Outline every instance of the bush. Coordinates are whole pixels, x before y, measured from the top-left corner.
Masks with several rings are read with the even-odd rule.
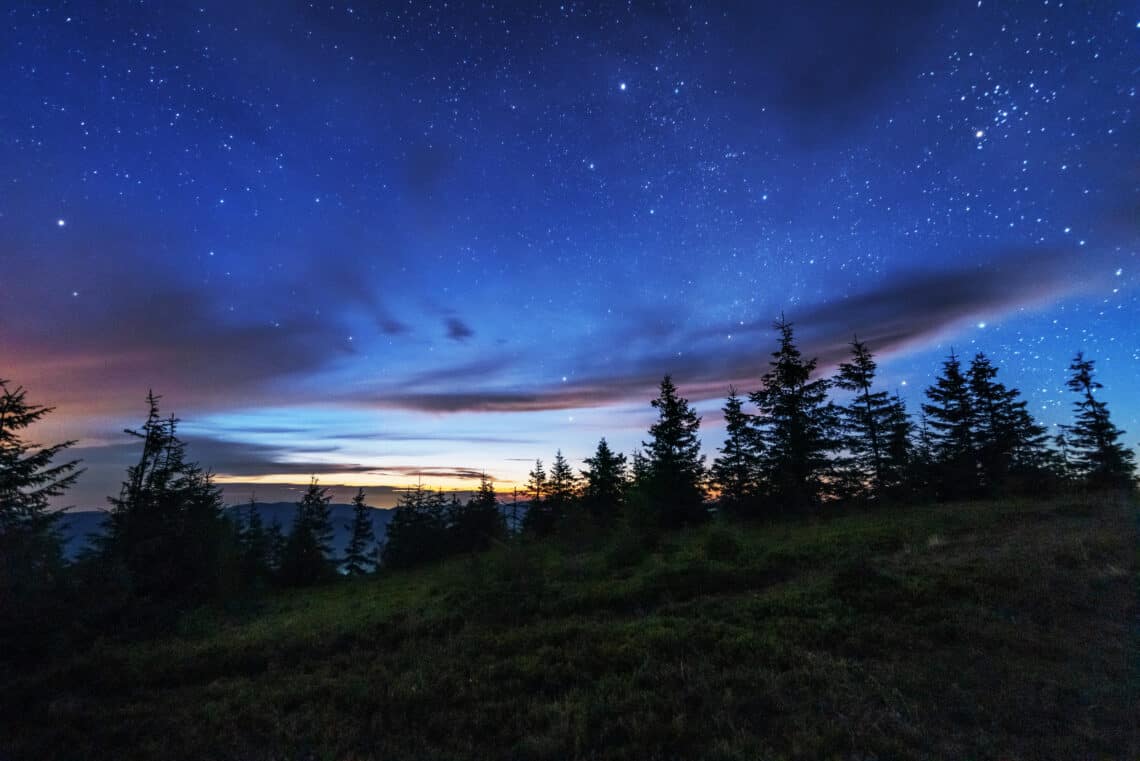
[[[710,561],[730,563],[738,559],[742,550],[740,543],[736,537],[728,527],[721,525],[710,527],[706,532],[701,543],[701,548],[704,558]]]
[[[604,565],[609,570],[617,570],[629,568],[639,565],[648,557],[648,547],[644,537],[636,531],[630,529],[626,529],[619,532],[606,551],[604,557]]]

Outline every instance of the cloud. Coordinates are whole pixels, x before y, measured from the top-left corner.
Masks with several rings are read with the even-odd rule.
[[[917,55],[925,50],[939,26],[938,20],[953,6],[943,0],[912,2],[905,0],[816,0],[772,6],[740,0],[725,17],[733,20],[717,29],[725,50],[739,57],[740,66],[729,66],[740,105],[746,109],[753,103],[763,103],[787,121],[789,138],[801,143],[820,143],[834,138],[837,124],[852,126],[879,110],[883,98]]]
[[[475,335],[474,330],[464,322],[458,318],[454,317],[450,317],[445,320],[445,324],[447,331],[447,337],[452,340],[462,342],[467,340]]]
[[[7,320],[0,341],[7,355],[14,357],[22,379],[56,404],[81,404],[88,408],[121,410],[140,406],[148,387],[177,399],[180,406],[227,404],[244,394],[262,393],[275,381],[317,370],[336,356],[352,352],[340,337],[345,332],[331,321],[320,323],[297,316],[255,323],[226,321],[203,291],[140,288],[131,296],[118,290],[95,303],[53,304],[64,315],[56,326],[47,321],[14,326]],[[93,383],[103,390],[93,394]]]
[[[240,479],[271,474],[297,477],[299,483],[311,476],[325,474],[389,477],[398,482],[416,478],[433,479],[480,480],[483,470],[465,466],[371,465],[358,462],[332,459],[314,459],[311,455],[332,454],[340,449],[334,446],[306,447],[301,451],[281,447],[201,436],[184,436],[188,458],[225,480],[224,488],[229,497],[241,493],[242,488],[255,489],[260,493],[268,485]],[[107,497],[118,493],[128,467],[138,462],[140,451],[137,441],[125,441],[111,445],[75,447],[67,451],[66,459],[81,459],[85,472],[67,498],[67,503],[88,507],[105,506]],[[395,485],[367,487],[392,490]]]
[[[991,319],[1018,308],[1031,307],[1078,291],[1088,285],[1070,271],[1071,250],[1005,251],[986,264],[939,271],[900,273],[850,298],[788,311],[786,316],[796,324],[797,335],[804,353],[819,358],[821,370],[834,365],[847,355],[849,341],[857,333],[881,358],[922,345],[968,321],[983,317]],[[663,375],[669,372],[692,400],[719,398],[731,383],[743,388],[755,386],[767,366],[774,339],[772,323],[781,310],[775,306],[770,317],[742,326],[735,324],[688,331],[669,345],[628,358],[615,365],[603,363],[593,354],[566,361],[582,370],[574,382],[534,387],[464,388],[458,391],[415,391],[405,387],[359,396],[356,400],[379,406],[439,413],[462,412],[535,412],[642,402],[652,397]],[[455,377],[479,378],[477,373],[462,372],[456,367]],[[448,378],[448,369],[437,371],[437,378]]]

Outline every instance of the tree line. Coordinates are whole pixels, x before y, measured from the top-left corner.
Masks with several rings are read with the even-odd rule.
[[[112,621],[132,620],[145,627],[168,624],[181,612],[203,604],[242,605],[270,586],[300,586],[431,562],[452,555],[482,551],[496,543],[584,536],[592,540],[620,530],[650,541],[660,532],[721,517],[746,520],[824,508],[928,500],[946,501],[1081,488],[1134,488],[1135,462],[1099,393],[1093,362],[1078,352],[1070,365],[1067,386],[1075,395],[1073,420],[1052,436],[1032,415],[1019,390],[999,380],[999,368],[982,352],[966,362],[951,351],[914,415],[899,395],[878,387],[874,353],[856,337],[832,378],[817,374],[817,359],[804,357],[797,345],[792,324],[782,319],[775,324],[778,344],[757,389],[743,395],[731,387],[723,408],[727,436],[710,464],[701,452],[700,417],[667,375],[651,404],[658,414],[640,448],[627,458],[602,439],[577,473],[559,450],[548,468],[538,459],[528,475],[523,504],[504,505],[486,475],[470,499],[417,486],[400,494],[383,543],[377,546],[364,490],[355,495],[345,557],[335,557],[329,493],[314,477],[301,498],[291,527],[264,523],[255,503],[226,514],[221,491],[208,471],[188,459],[176,418],[160,414],[158,397],[150,393],[144,425],[125,432],[139,443],[139,461],[127,470],[119,494],[111,498],[104,531],[74,563],[64,563],[58,517],[50,506],[81,474],[78,461],[55,462],[74,442],[41,447],[24,440],[24,431],[52,410],[27,401],[24,389],[0,380],[0,640],[43,648],[67,632],[98,631]]]

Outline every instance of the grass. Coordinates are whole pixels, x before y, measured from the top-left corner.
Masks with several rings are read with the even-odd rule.
[[[97,642],[90,651],[0,677],[0,758],[235,759],[843,759],[1120,759],[1140,757],[1136,721],[1140,707],[1140,632],[1138,628],[1138,524],[1135,504],[1122,498],[1088,497],[918,507],[751,527],[719,525],[668,536],[653,553],[619,541],[587,551],[547,546],[510,547],[426,569],[270,598],[256,616],[240,619],[202,612],[185,620],[177,636],[139,643]]]

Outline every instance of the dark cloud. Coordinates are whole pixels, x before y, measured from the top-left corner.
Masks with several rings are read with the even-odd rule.
[[[463,342],[475,335],[474,330],[464,322],[458,318],[454,317],[450,317],[445,320],[445,324],[448,338],[455,341]]]
[[[386,475],[392,475],[410,478],[449,478],[465,480],[479,480],[485,475],[493,481],[493,475],[480,469],[457,467],[434,466],[430,467],[414,466],[388,466],[382,468],[378,468],[375,472]]]
[[[502,443],[517,444],[528,444],[537,443],[536,439],[512,437],[470,435],[441,433],[437,434],[393,433],[380,432],[376,433],[354,433],[323,437],[330,440],[350,439],[355,441],[362,440],[371,440],[401,442],[413,442],[434,441],[479,444],[498,444]]]
[[[327,473],[387,476],[400,480],[411,478],[479,480],[483,470],[461,466],[431,466],[401,465],[377,467],[349,461],[298,460],[296,451],[287,448],[198,436],[189,436],[184,438],[188,457],[216,475],[227,477],[224,486],[228,499],[234,500],[245,489],[255,489],[260,494],[267,488],[277,489],[279,485],[234,482],[235,478],[268,474],[298,476],[298,480]],[[104,506],[107,497],[118,493],[127,468],[138,461],[140,451],[137,442],[125,441],[112,445],[76,447],[68,451],[69,458],[80,459],[86,470],[68,497],[68,503],[84,507]],[[334,446],[312,447],[304,447],[302,456],[336,452],[339,448]],[[390,490],[394,487],[369,487]]]
[[[148,387],[177,400],[180,407],[231,403],[244,394],[263,393],[277,380],[314,371],[338,355],[351,352],[342,339],[344,331],[330,322],[320,323],[295,316],[271,322],[229,322],[218,314],[218,308],[204,291],[151,288],[127,298],[89,296],[84,302],[56,304],[64,316],[62,329],[44,322],[3,329],[2,345],[13,353],[38,392],[61,404],[86,404],[120,410],[140,405]],[[90,384],[97,382],[102,391],[94,395]]]
[[[377,319],[377,325],[383,334],[391,336],[406,334],[411,330],[409,326],[391,317],[382,317]]]
[[[925,343],[969,319],[991,319],[1016,308],[1037,305],[1078,290],[1088,281],[1073,277],[1067,264],[1073,261],[1072,251],[1007,252],[986,264],[951,270],[898,274],[872,288],[845,299],[787,312],[806,354],[818,357],[822,370],[845,358],[851,338],[857,333],[881,358]],[[722,326],[690,332],[676,344],[635,356],[614,367],[602,367],[594,355],[577,358],[569,363],[584,369],[577,381],[544,388],[497,388],[456,391],[419,391],[395,390],[365,399],[377,405],[433,412],[521,412],[602,406],[650,399],[662,376],[669,372],[693,400],[721,397],[730,383],[745,388],[755,384],[766,369],[774,336],[771,324],[780,311],[776,308],[770,318],[743,325]]]
[[[741,1],[724,18],[733,20],[718,30],[720,39],[740,65],[725,67],[732,72],[734,90],[744,109],[757,102],[773,108],[778,118],[786,119],[789,137],[803,144],[835,139],[837,123],[850,130],[879,109],[883,98],[917,55],[927,48],[950,4],[942,0],[915,2],[908,0],[816,0],[775,5]]]

